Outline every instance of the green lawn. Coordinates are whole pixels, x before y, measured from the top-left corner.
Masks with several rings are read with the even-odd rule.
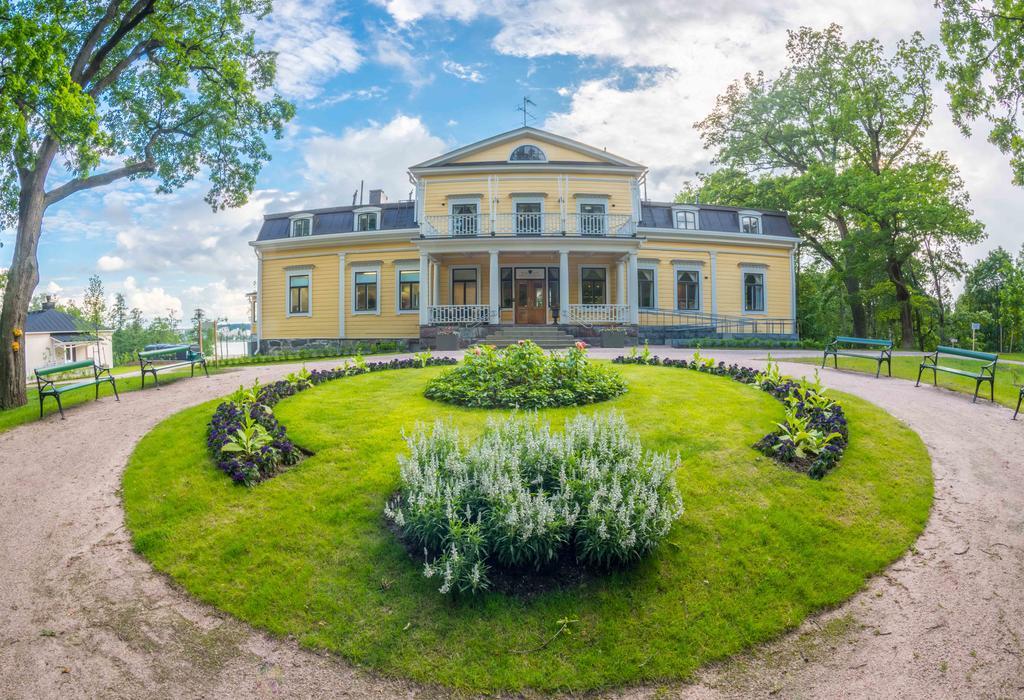
[[[1013,408],[1016,404],[1019,396],[1020,386],[1024,381],[1024,366],[1005,363],[996,366],[995,401]],[[892,376],[916,381],[923,354],[912,356],[898,356],[892,358]],[[973,395],[975,387],[975,380],[938,371],[938,383],[940,387]],[[873,360],[840,356],[838,369],[875,374],[877,363]],[[976,371],[982,362],[939,357],[941,365]],[[792,362],[821,365],[821,357],[782,358],[784,362]],[[922,392],[925,384],[931,386],[933,381],[932,372],[926,370],[921,378]],[[983,384],[979,392],[979,400],[988,400],[990,391],[987,384]],[[886,368],[883,364],[882,377],[886,376]],[[833,367],[833,361],[830,357],[828,367]]]
[[[38,394],[35,388],[28,390],[28,403],[18,408],[0,411],[0,433],[13,427],[39,419],[39,409]],[[62,394],[62,403],[69,420],[74,413],[68,413],[68,408],[94,400],[96,390],[92,387],[86,387]],[[119,395],[141,389],[140,376],[115,376]],[[168,384],[181,379],[190,377],[189,369],[177,372],[161,373],[159,379],[161,385]],[[44,417],[58,412],[56,401],[48,396],[44,404]],[[100,386],[100,400],[108,396],[113,401],[113,391],[109,383],[105,383]],[[151,375],[147,380],[147,390],[153,387]],[[211,367],[210,374],[218,371]],[[197,379],[201,374],[201,370],[197,370]]]
[[[468,691],[580,691],[638,682],[689,678],[698,667],[778,635],[814,611],[839,603],[909,547],[926,523],[932,496],[930,460],[919,437],[880,409],[853,397],[841,396],[850,422],[851,444],[839,467],[820,482],[782,468],[749,447],[783,417],[782,405],[757,389],[722,378],[680,369],[628,366],[619,368],[631,386],[626,395],[600,405],[542,412],[556,424],[576,411],[621,410],[648,448],[680,454],[679,485],[687,509],[662,546],[634,570],[606,575],[579,587],[546,592],[526,601],[491,592],[474,601],[443,598],[385,526],[381,508],[399,483],[396,456],[404,447],[399,431],[447,416],[463,431],[476,436],[491,411],[459,409],[422,398],[424,384],[444,368],[382,372],[329,382],[281,402],[275,410],[296,443],[316,453],[292,470],[252,489],[236,486],[214,466],[204,447],[205,429],[215,401],[167,418],[139,443],[124,474],[124,505],[136,549],[197,597],[274,634],[293,635],[305,646],[326,649],[381,672]],[[554,637],[563,619],[572,619],[567,632]]]

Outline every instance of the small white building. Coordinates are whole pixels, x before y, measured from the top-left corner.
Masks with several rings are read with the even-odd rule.
[[[57,309],[52,301],[46,301],[41,310],[28,313],[24,330],[23,356],[29,382],[33,381],[33,369],[93,358],[98,365],[112,366],[112,331],[107,329],[91,330],[78,319]]]

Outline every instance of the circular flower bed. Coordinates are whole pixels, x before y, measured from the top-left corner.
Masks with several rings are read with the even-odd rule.
[[[593,415],[578,414],[565,422],[563,433],[556,434],[534,417],[512,417],[501,421],[489,420],[479,441],[468,446],[452,426],[438,421],[429,433],[422,428],[406,440],[410,454],[400,457],[401,494],[390,502],[384,512],[400,529],[411,550],[425,552],[424,576],[441,579],[441,593],[475,593],[489,588],[490,569],[541,571],[567,558],[585,567],[608,569],[632,564],[655,547],[682,512],[682,503],[673,475],[678,463],[665,454],[644,453],[639,440],[618,412]]]
[[[427,398],[468,407],[483,408],[542,408],[588,404],[608,400],[626,392],[626,384],[619,374],[610,367],[589,363],[582,341],[564,353],[554,352],[546,353],[532,341],[521,341],[499,350],[491,346],[476,346],[467,351],[464,360],[458,367],[435,378],[428,383],[425,393]]]

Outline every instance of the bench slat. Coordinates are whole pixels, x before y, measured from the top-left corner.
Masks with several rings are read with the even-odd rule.
[[[52,374],[62,373],[74,370],[94,366],[94,361],[91,359],[36,369],[34,371],[37,376],[44,376]]]
[[[964,357],[974,359],[983,360],[991,362],[998,360],[998,355],[996,354],[939,345],[936,350],[938,354]]]
[[[138,356],[143,358],[156,357],[165,354],[180,352],[183,350],[191,352],[191,347],[188,345],[178,345],[180,346],[175,346],[153,350],[145,351],[139,351]]]
[[[888,340],[839,336],[837,336],[834,342],[837,343],[858,344],[875,346],[888,347],[892,347],[892,341]]]

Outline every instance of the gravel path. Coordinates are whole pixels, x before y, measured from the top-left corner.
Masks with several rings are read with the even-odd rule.
[[[133,446],[155,424],[174,411],[227,393],[241,383],[278,378],[295,368],[278,364],[177,382],[160,390],[124,394],[120,404],[107,399],[71,409],[65,422],[53,417],[0,434],[0,698],[440,697],[446,692],[379,678],[335,658],[302,650],[292,640],[272,638],[191,599],[131,551],[120,502],[120,476]],[[825,370],[827,385],[866,397],[911,425],[924,439],[934,459],[936,498],[928,527],[912,551],[845,604],[804,624],[801,629],[751,653],[705,670],[695,685],[628,689],[614,696],[712,698],[776,695],[780,697],[1024,697],[1024,421],[1012,423],[1007,409],[903,381]],[[750,352],[714,350],[719,359],[757,363]],[[804,365],[782,367],[796,376],[811,370]],[[692,352],[657,349],[659,353],[687,357]]]

